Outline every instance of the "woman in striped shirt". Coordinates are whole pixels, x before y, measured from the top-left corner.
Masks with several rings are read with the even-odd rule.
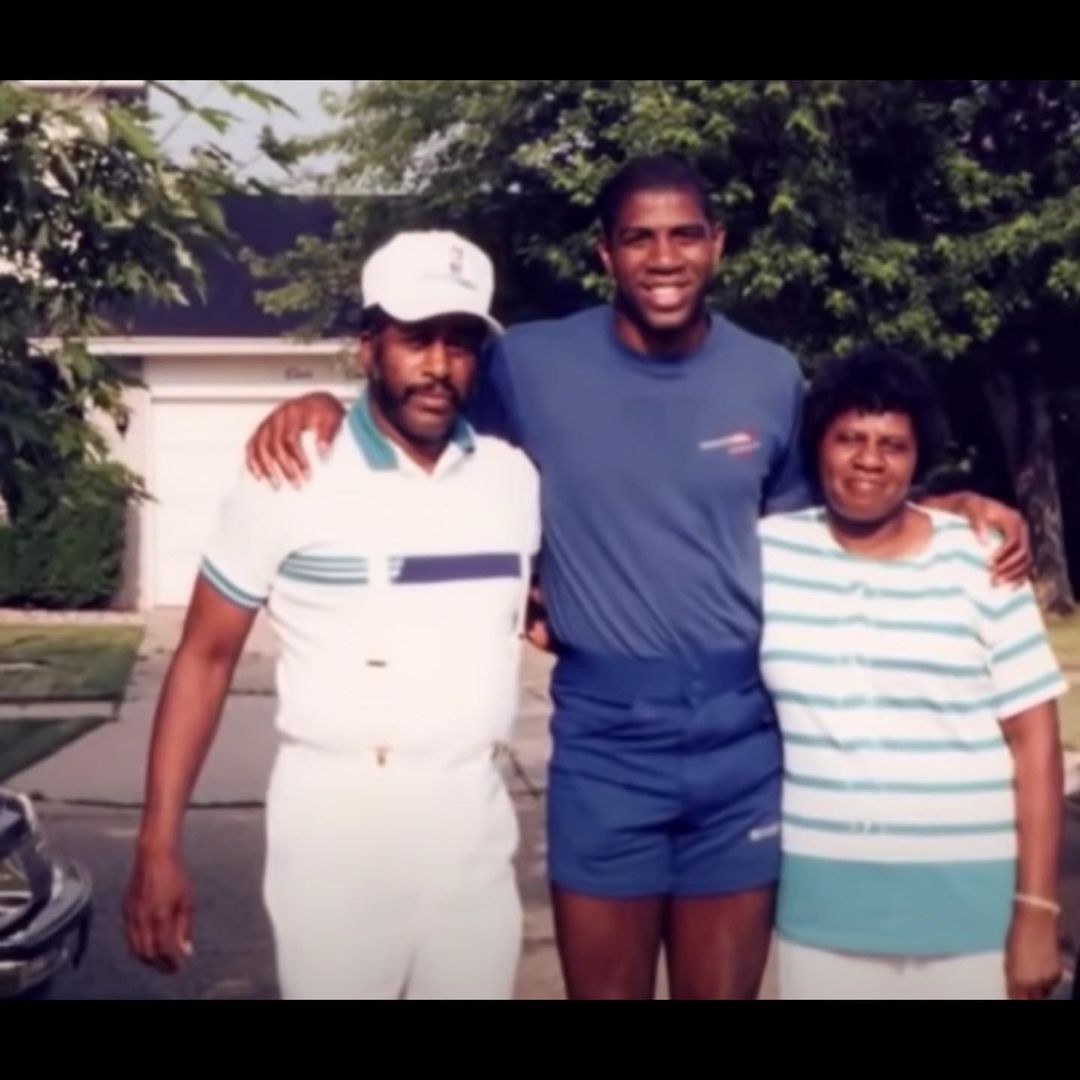
[[[1049,994],[1060,977],[1057,885],[1063,782],[1055,698],[1067,689],[1048,643],[1032,590],[994,587],[986,570],[986,548],[963,518],[913,505],[910,491],[926,474],[941,443],[942,426],[931,385],[919,368],[896,353],[874,350],[837,361],[823,368],[807,396],[803,434],[806,459],[815,468],[821,506],[761,521],[764,623],[761,658],[764,680],[773,696],[784,739],[783,853],[778,918],[781,997],[792,998],[1040,998]]]

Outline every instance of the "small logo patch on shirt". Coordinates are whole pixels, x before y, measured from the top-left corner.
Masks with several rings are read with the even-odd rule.
[[[781,830],[781,824],[779,822],[769,825],[756,828],[750,831],[749,836],[750,841],[754,842],[758,842],[778,836]]]
[[[726,450],[731,457],[749,453],[760,447],[760,442],[750,431],[739,431],[725,436],[704,440],[699,443],[699,449],[703,451]]]

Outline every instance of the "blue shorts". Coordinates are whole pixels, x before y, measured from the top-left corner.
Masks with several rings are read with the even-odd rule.
[[[552,679],[554,745],[548,787],[548,868],[550,881],[564,889],[602,897],[712,896],[774,886],[778,878],[780,854],[781,741],[772,706],[759,678],[756,650],[739,649],[693,660],[639,660],[570,652],[560,657]]]

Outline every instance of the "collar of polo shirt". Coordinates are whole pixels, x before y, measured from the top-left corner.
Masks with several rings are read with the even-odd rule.
[[[371,413],[366,387],[360,394],[348,412],[349,428],[369,467],[374,470],[392,470],[400,468],[400,459],[393,444],[376,425]],[[450,436],[450,443],[456,446],[465,454],[475,451],[475,437],[470,425],[459,415]]]

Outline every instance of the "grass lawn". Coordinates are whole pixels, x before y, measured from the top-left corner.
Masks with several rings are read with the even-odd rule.
[[[0,702],[29,702],[55,700],[121,700],[144,632],[141,627],[113,626],[25,626],[0,626]]]
[[[1062,739],[1066,748],[1080,751],[1080,613],[1064,620],[1052,619],[1047,621],[1048,629],[1055,652],[1073,686],[1069,694],[1058,703],[1062,726]]]

